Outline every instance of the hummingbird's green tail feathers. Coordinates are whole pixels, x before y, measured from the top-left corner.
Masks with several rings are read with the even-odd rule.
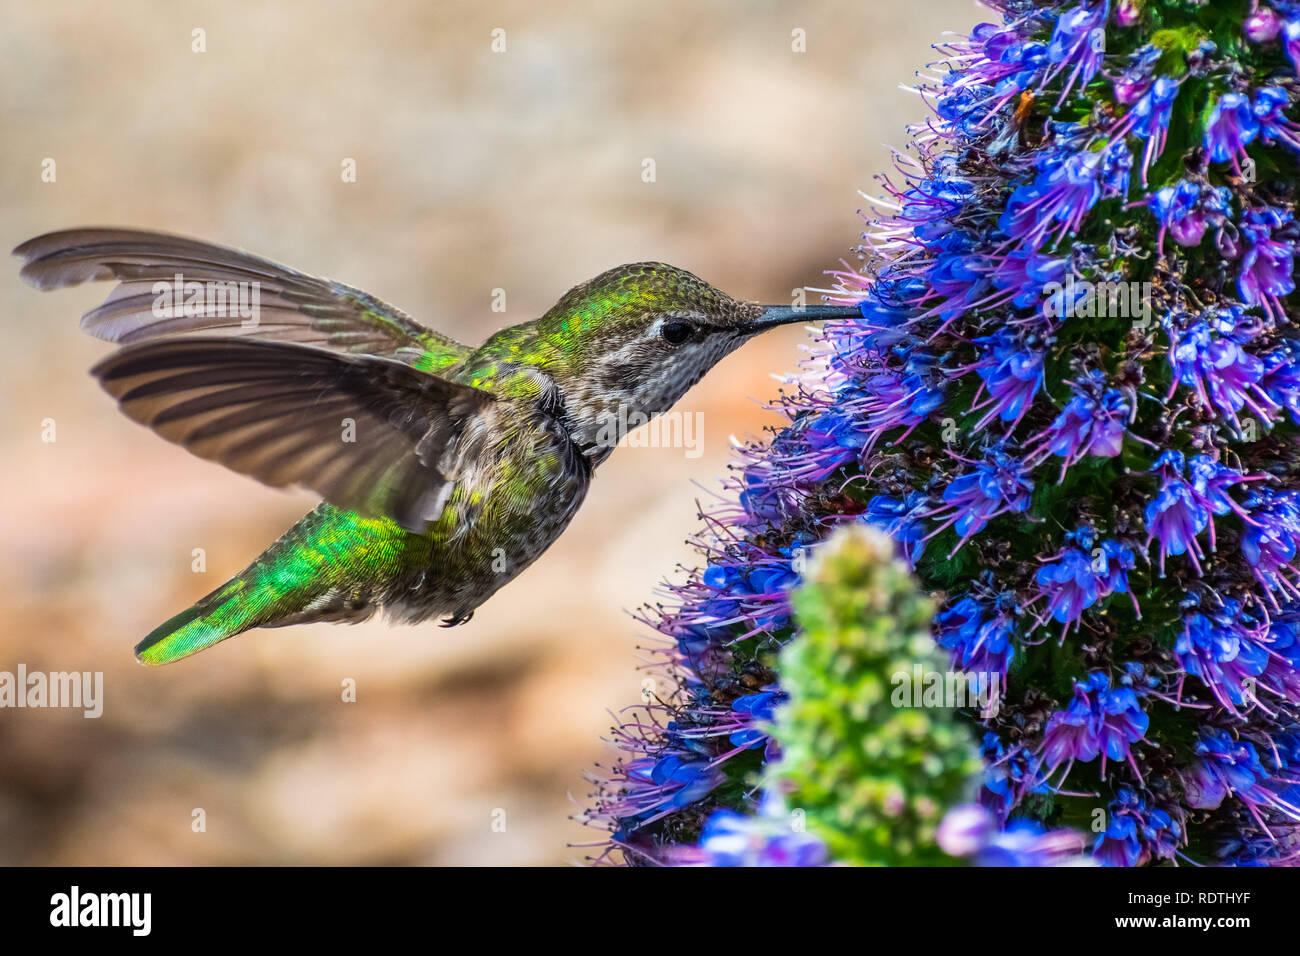
[[[389,519],[369,519],[324,503],[293,526],[244,570],[189,608],[160,625],[135,647],[135,655],[143,664],[160,665],[174,662],[250,629],[320,621],[355,622],[371,616],[378,606],[373,597],[373,581],[393,578],[404,565],[410,547],[416,560],[427,564],[429,539],[410,535]]]
[[[140,662],[149,665],[163,665],[179,660],[260,624],[257,602],[247,600],[248,584],[241,574],[215,590],[191,607],[161,624],[135,646],[134,653]]]

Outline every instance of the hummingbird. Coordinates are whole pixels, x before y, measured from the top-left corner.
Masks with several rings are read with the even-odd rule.
[[[563,533],[620,436],[618,423],[645,421],[669,408],[718,361],[753,336],[786,323],[859,315],[856,307],[765,305],[734,299],[689,272],[660,262],[622,264],[570,289],[542,317],[504,328],[474,348],[419,324],[404,312],[341,282],[312,276],[246,252],[164,233],[115,228],[81,228],[43,234],[17,246],[22,278],[43,291],[101,279],[118,282],[103,304],[81,317],[84,330],[121,347],[90,370],[127,416],[192,453],[274,487],[303,486],[324,499],[233,578],[153,630],[133,650],[146,665],[172,663],[250,629],[321,621],[356,623],[382,610],[393,623],[415,623],[438,617],[446,627],[463,623],[494,593],[537,559]]]

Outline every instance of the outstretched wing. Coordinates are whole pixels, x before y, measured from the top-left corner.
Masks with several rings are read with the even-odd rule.
[[[148,231],[112,228],[81,228],[43,234],[18,246],[13,253],[25,260],[20,275],[43,291],[107,278],[120,281],[102,305],[82,316],[82,328],[100,338],[123,345],[178,334],[235,335],[318,346],[346,353],[364,353],[424,362],[438,369],[463,359],[471,349],[424,327],[398,309],[342,283],[311,276],[251,254],[184,237]],[[256,318],[250,317],[256,297]]]
[[[491,393],[429,374],[390,359],[363,355],[344,355],[313,346],[235,338],[185,336],[128,346],[98,363],[92,371],[128,416],[195,454],[276,487],[298,485],[312,489],[337,507],[373,516],[388,516],[409,530],[421,532],[438,516],[464,462],[473,458],[489,427],[481,415],[496,399]]]

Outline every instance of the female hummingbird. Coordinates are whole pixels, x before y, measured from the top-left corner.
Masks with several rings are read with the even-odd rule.
[[[416,622],[443,615],[445,625],[458,624],[556,541],[582,502],[595,470],[610,454],[628,420],[643,421],[670,408],[715,363],[757,333],[786,323],[859,314],[845,306],[767,306],[735,300],[686,271],[653,261],[621,265],[569,290],[543,317],[503,329],[475,349],[422,326],[403,312],[343,283],[315,277],[244,252],[172,235],[134,230],[86,228],[44,234],[17,246],[24,279],[42,290],[109,278],[119,281],[104,303],[81,318],[83,329],[122,346],[91,370],[126,415],[193,453],[273,486],[308,487],[325,499],[239,574],[151,632],[134,649],[140,662],[157,665],[175,661],[249,629],[316,621],[357,622],[382,609],[395,621]]]

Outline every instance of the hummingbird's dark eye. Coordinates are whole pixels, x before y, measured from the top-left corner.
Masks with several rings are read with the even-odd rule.
[[[661,337],[670,344],[679,345],[691,338],[695,330],[690,323],[674,320],[670,320],[663,324],[660,331]]]

